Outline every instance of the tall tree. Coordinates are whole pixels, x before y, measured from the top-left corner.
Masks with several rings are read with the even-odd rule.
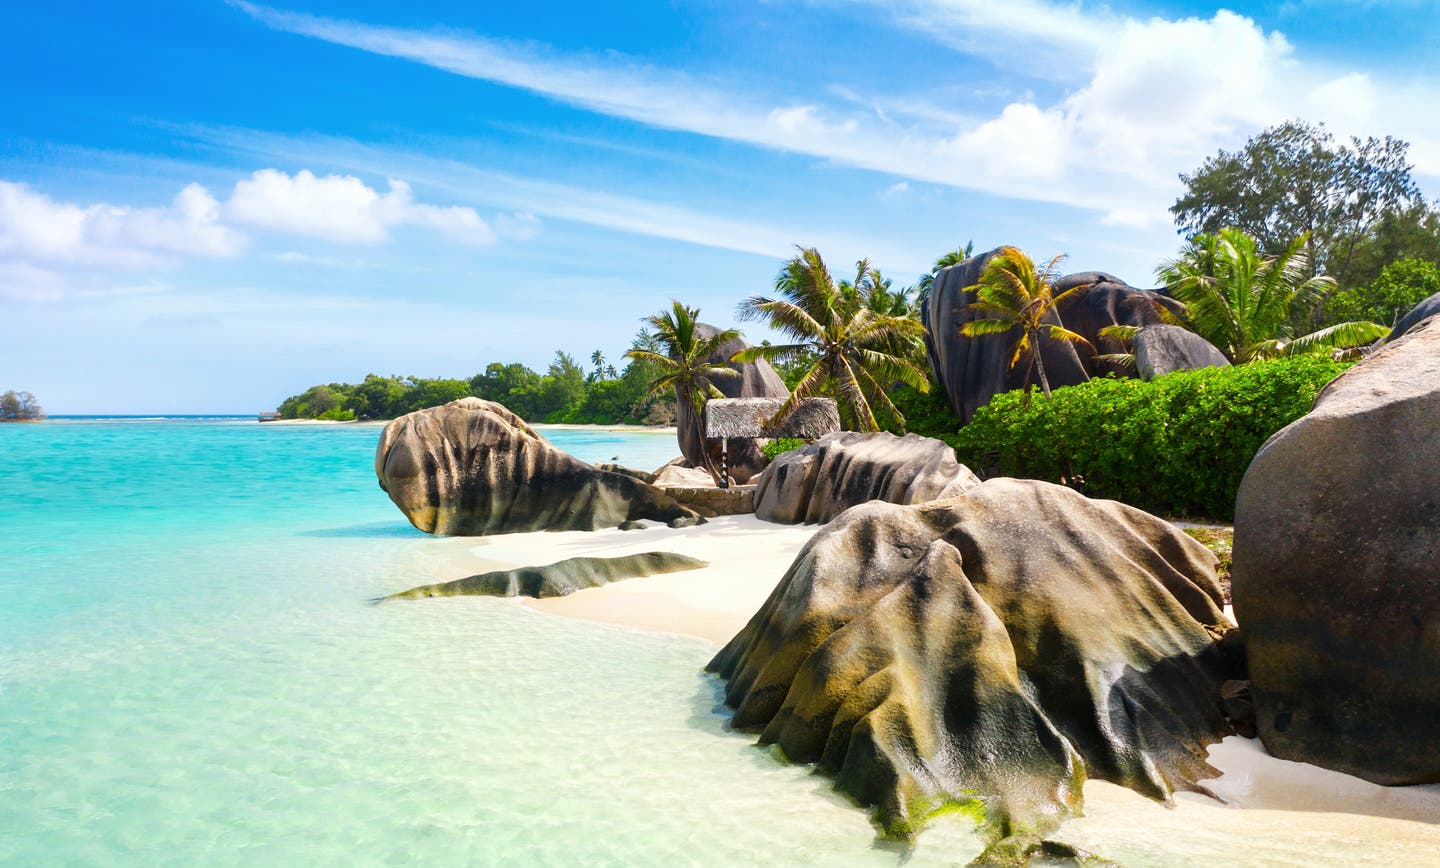
[[[1324,127],[1293,121],[1262,131],[1237,152],[1219,151],[1193,173],[1179,176],[1187,189],[1170,209],[1183,233],[1214,235],[1224,228],[1235,227],[1257,239],[1264,254],[1278,255],[1287,250],[1294,237],[1305,236],[1309,273],[1327,272],[1344,286],[1356,251],[1376,223],[1387,216],[1424,203],[1418,187],[1412,179],[1407,142],[1389,137],[1338,143]]]
[[[944,268],[957,264],[973,256],[974,243],[972,239],[964,245],[946,253],[939,257],[934,264],[930,273],[922,275],[917,285],[919,296],[917,300],[917,305],[931,292],[935,280]]]
[[[1008,246],[1000,249],[987,263],[976,285],[968,288],[976,297],[967,307],[984,317],[966,322],[961,326],[961,334],[974,338],[1000,335],[1007,336],[1014,342],[1010,368],[1026,362],[1025,399],[1028,403],[1034,377],[1038,377],[1043,392],[1048,399],[1051,392],[1043,360],[1042,343],[1045,339],[1069,343],[1090,344],[1083,336],[1064,327],[1059,319],[1057,306],[1069,297],[1090,290],[1089,284],[1074,287],[1057,295],[1054,291],[1058,265],[1065,256],[1057,254],[1041,269],[1023,250]]]
[[[923,326],[916,320],[870,309],[871,300],[878,298],[877,286],[882,280],[867,260],[858,261],[854,281],[835,281],[816,248],[801,248],[798,255],[785,264],[774,286],[779,297],[753,296],[739,304],[739,317],[746,321],[761,321],[788,337],[792,343],[753,347],[737,353],[733,361],[753,361],[762,358],[778,362],[809,355],[813,362],[792,388],[791,395],[776,414],[777,422],[792,413],[803,398],[826,394],[835,397],[843,425],[850,430],[878,431],[875,409],[903,428],[904,416],[887,395],[887,388],[897,380],[925,393],[930,385],[925,371],[911,359],[894,352],[893,340],[923,338]]]
[[[1195,330],[1237,363],[1322,349],[1357,346],[1384,336],[1389,329],[1371,322],[1345,322],[1311,332],[1306,332],[1310,311],[1334,289],[1335,281],[1328,276],[1311,276],[1305,235],[1294,237],[1280,254],[1263,254],[1258,240],[1237,228],[1226,228],[1215,234],[1198,234],[1186,245],[1179,258],[1159,267],[1157,275],[1174,297],[1186,304],[1188,317]]]
[[[713,364],[704,360],[714,356],[722,345],[740,336],[735,329],[724,330],[709,338],[701,338],[697,332],[699,310],[687,307],[677,300],[672,302],[672,309],[645,318],[655,349],[642,348],[638,337],[635,346],[624,355],[634,362],[647,365],[655,372],[647,394],[656,395],[672,390],[678,402],[687,402],[693,410],[689,416],[698,442],[704,444],[704,406],[709,399],[724,396],[716,385],[717,380],[739,377],[739,373],[723,363]],[[722,484],[720,474],[710,461],[707,450],[702,448],[704,466],[718,487]]]

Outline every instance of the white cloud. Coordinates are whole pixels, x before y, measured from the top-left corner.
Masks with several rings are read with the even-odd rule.
[[[509,214],[500,214],[495,219],[497,233],[505,238],[522,241],[533,239],[540,233],[542,225],[541,220],[532,212],[527,209]]]
[[[276,169],[264,169],[237,183],[225,210],[237,222],[291,234],[344,243],[374,243],[388,240],[390,228],[412,224],[437,230],[460,242],[476,246],[494,242],[496,233],[469,207],[417,204],[407,182],[389,179],[389,193],[382,194],[355,176],[328,175],[320,177],[305,169],[292,176]]]
[[[44,302],[57,301],[63,294],[66,285],[63,275],[22,262],[8,262],[0,261],[0,298],[22,301],[40,301]]]
[[[982,0],[908,0],[895,7],[876,0],[827,0],[837,3],[882,5],[903,25],[963,51],[1058,61],[1068,92],[1048,102],[1020,98],[987,117],[912,107],[903,115],[857,106],[854,95],[841,94],[833,105],[792,95],[766,99],[753,84],[725,83],[652,67],[615,56],[567,55],[473,35],[387,28],[292,13],[242,2],[235,4],[270,27],[528,90],[590,110],[651,125],[817,157],[905,178],[1088,209],[1121,225],[1139,225],[1141,211],[1159,222],[1179,189],[1178,173],[1192,169],[1219,147],[1235,147],[1264,126],[1292,117],[1329,122],[1336,132],[1393,134],[1411,140],[1418,171],[1440,173],[1440,123],[1412,107],[1434,101],[1433,86],[1380,87],[1364,75],[1301,60],[1285,37],[1231,11],[1174,20],[1126,17],[1103,6],[1024,0],[1003,4]],[[1356,129],[1356,124],[1383,117],[1389,130]]]
[[[226,256],[238,254],[245,245],[245,236],[221,222],[219,202],[201,185],[191,184],[180,191],[168,207],[138,208],[108,204],[79,205],[59,202],[22,184],[0,181],[0,254],[26,260],[100,266],[143,267],[162,265],[177,255]]]

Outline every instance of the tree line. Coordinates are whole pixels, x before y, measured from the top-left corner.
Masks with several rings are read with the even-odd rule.
[[[313,386],[302,393],[285,399],[277,409],[282,419],[308,418],[339,421],[392,419],[410,412],[471,396],[501,403],[529,422],[585,424],[668,424],[674,420],[673,396],[647,397],[654,374],[649,362],[632,360],[622,371],[607,362],[598,349],[590,355],[588,371],[571,355],[559,350],[545,372],[536,371],[520,363],[491,363],[479,374],[463,379],[368,374],[361,383],[333,383]],[[655,338],[643,330],[632,341],[632,349],[654,349]]]

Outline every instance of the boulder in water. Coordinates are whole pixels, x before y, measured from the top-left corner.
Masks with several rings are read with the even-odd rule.
[[[955,496],[980,483],[979,478],[955,459],[954,450],[942,441],[909,433],[902,438],[891,433],[836,432],[798,449],[780,454],[757,480],[754,503],[757,517],[767,521],[788,524],[825,523],[850,507],[876,499],[898,504],[913,504]]]
[[[565,596],[582,589],[596,587],[629,578],[705,568],[709,563],[688,556],[669,552],[648,552],[640,554],[612,558],[594,557],[577,557],[540,567],[526,567],[505,571],[493,571],[449,582],[421,586],[389,596],[387,600],[469,595],[480,595],[505,597],[524,596],[539,598]]]
[[[616,526],[627,520],[648,519],[666,522],[697,515],[656,488],[632,476],[602,471],[556,448],[504,405],[471,397],[401,416],[384,427],[377,449],[375,467],[379,483],[414,526],[425,532],[446,535],[477,535],[544,530],[592,530]]]
[[[776,745],[790,761],[814,762],[836,779],[838,789],[877,810],[887,835],[910,835],[935,811],[956,805],[983,812],[996,837],[1041,835],[1078,806],[1087,776],[1121,784],[1159,801],[1216,773],[1206,762],[1206,746],[1227,734],[1219,692],[1236,667],[1218,641],[1230,628],[1222,613],[1212,553],[1161,519],[1116,502],[1090,500],[1067,488],[1037,481],[996,478],[951,499],[912,506],[872,503],[849,509],[815,534],[757,614],[708,665],[726,681],[725,699],[738,729],[759,731],[761,744]]]
[[[1245,636],[1258,730],[1267,749],[1278,757],[1318,765],[1388,785],[1440,782],[1440,317],[1430,317],[1337,378],[1321,392],[1312,411],[1273,436],[1253,459],[1238,492],[1232,572],[1233,605]]]

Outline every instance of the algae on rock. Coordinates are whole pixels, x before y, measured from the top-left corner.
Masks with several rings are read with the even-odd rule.
[[[1115,502],[1090,500],[1072,490],[1038,481],[997,478],[950,499],[910,506],[868,503],[841,513],[806,545],[763,607],[708,665],[727,682],[726,703],[734,709],[733,727],[755,731],[795,762],[813,762],[836,778],[837,788],[876,810],[885,835],[907,837],[946,805],[982,808],[994,839],[1038,840],[1080,805],[1082,783],[1089,776],[1121,784],[1160,801],[1216,772],[1206,763],[1206,746],[1229,734],[1220,707],[1220,688],[1235,667],[1217,641],[1231,629],[1222,612],[1213,554],[1160,518]]]

